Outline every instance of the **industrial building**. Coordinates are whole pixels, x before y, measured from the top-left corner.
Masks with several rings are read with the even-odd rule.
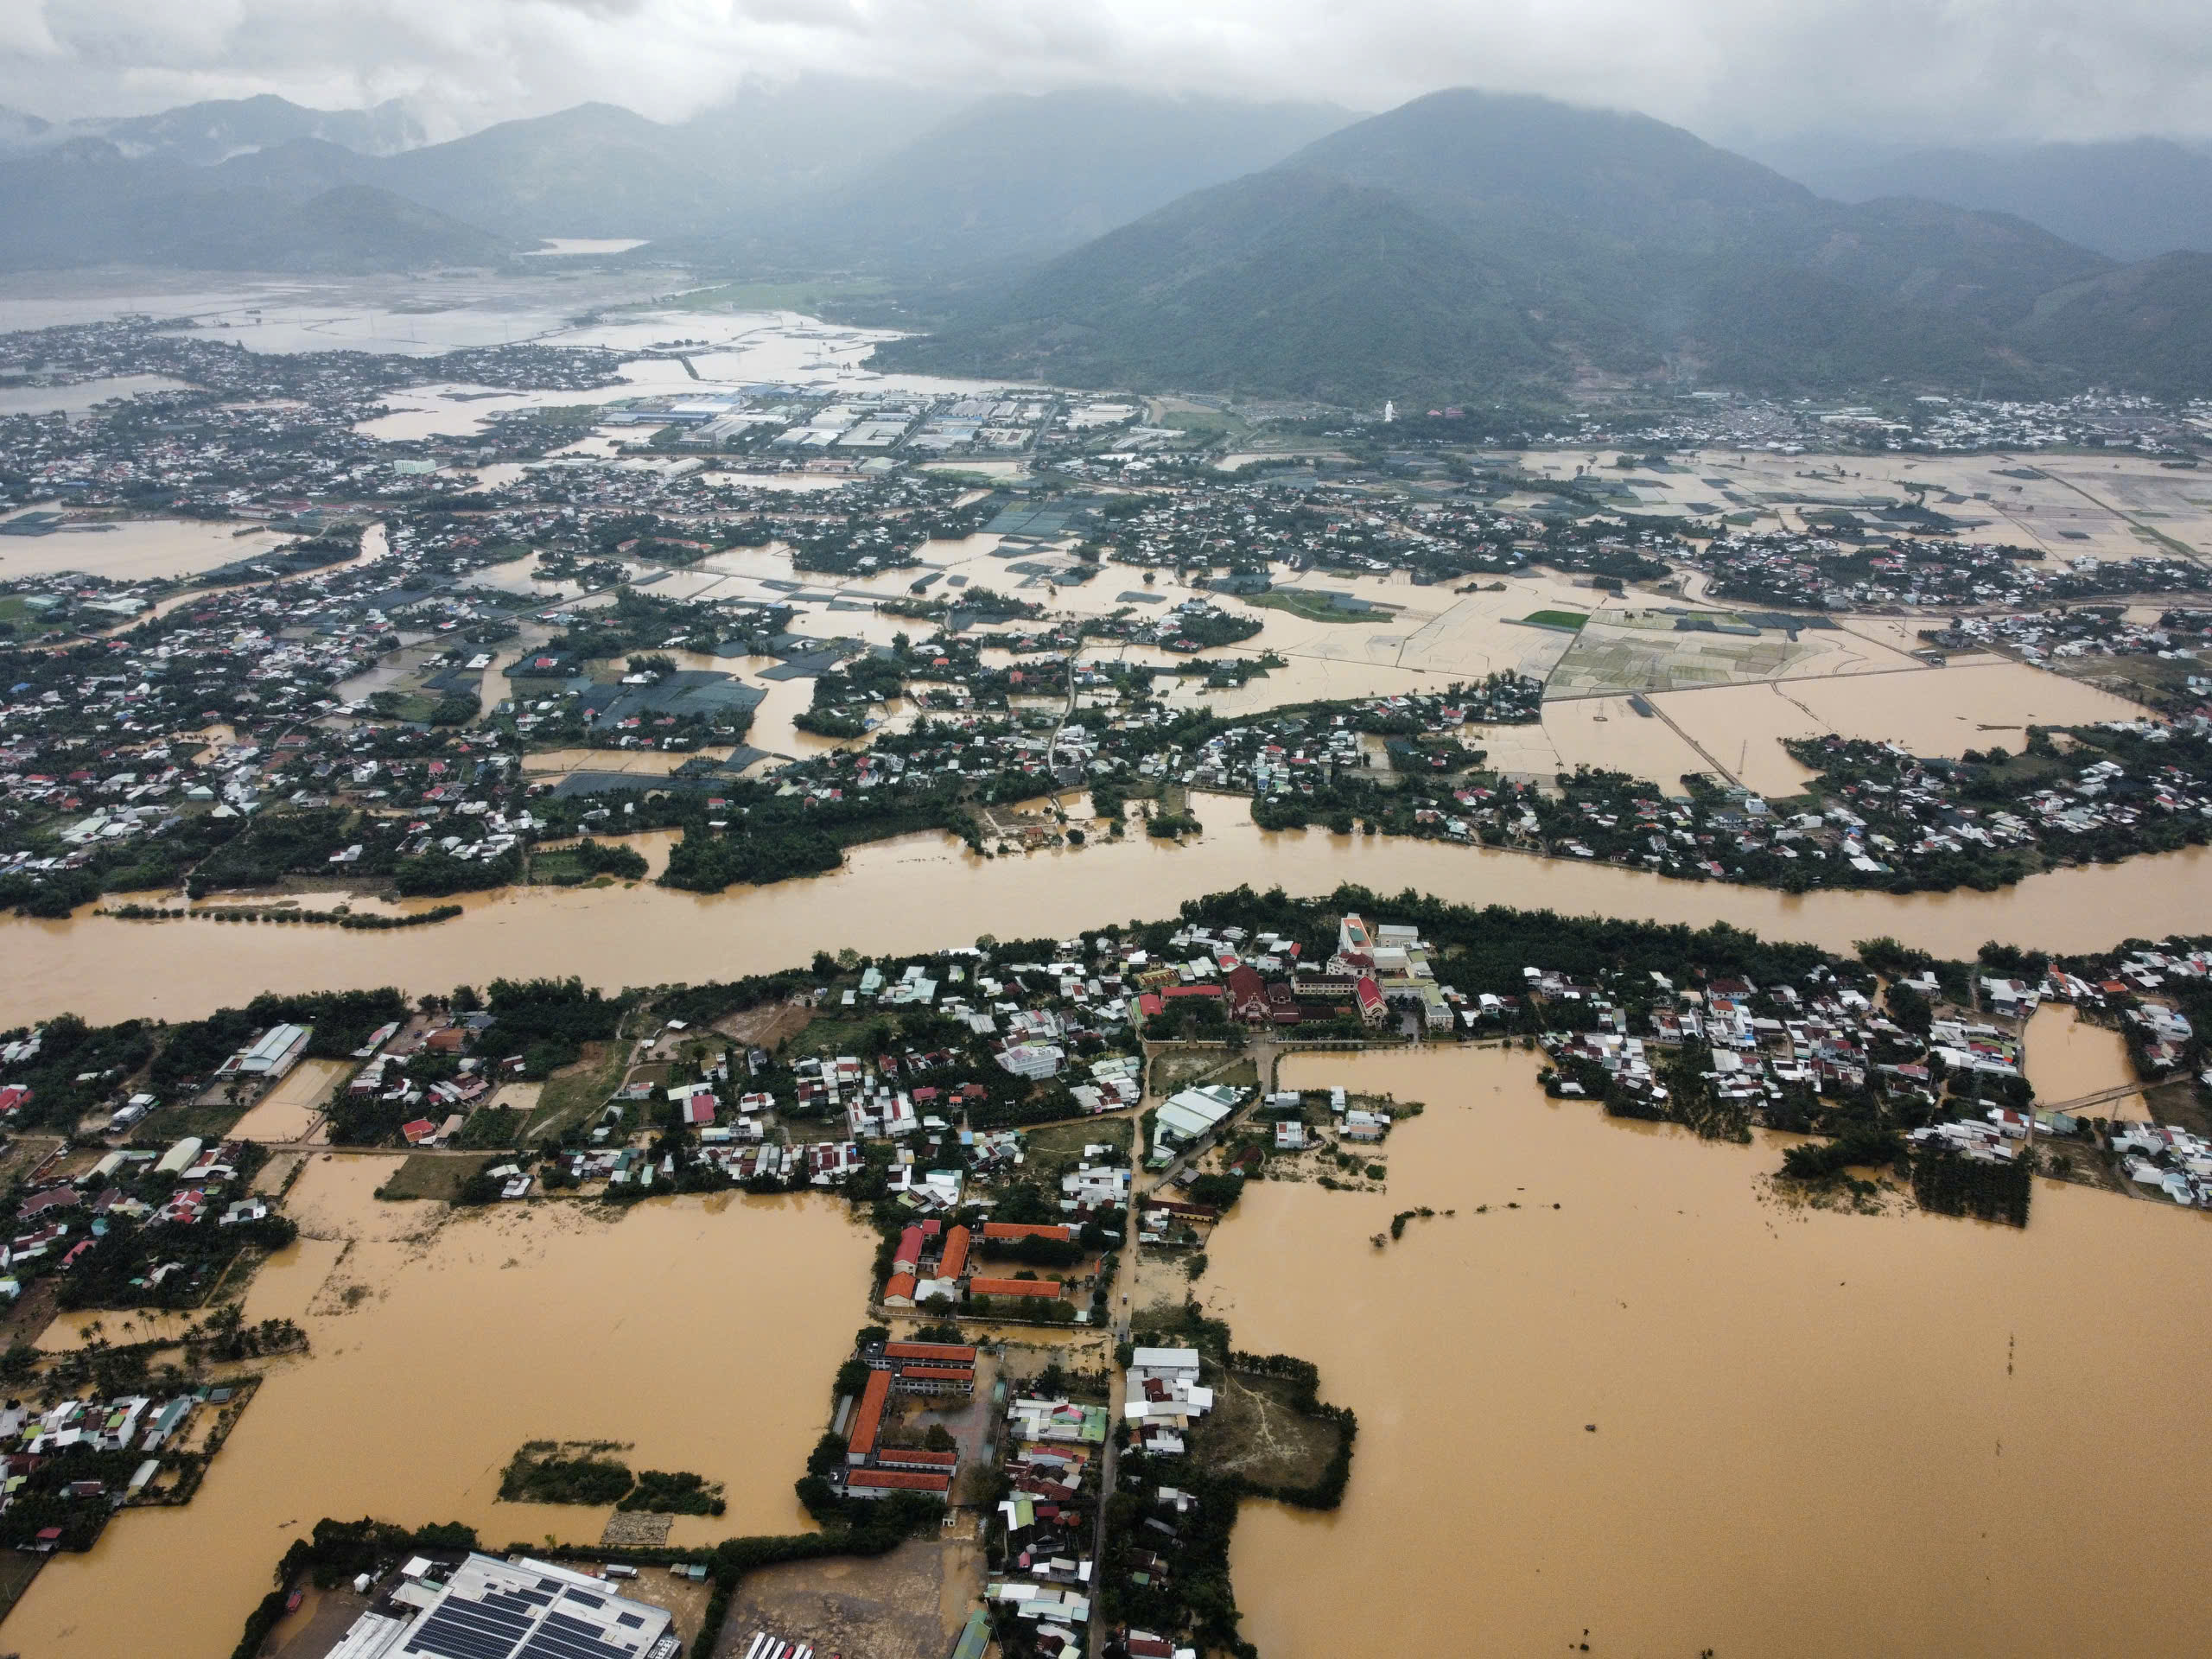
[[[419,1556],[405,1565],[399,1582],[355,1623],[332,1654],[336,1659],[674,1659],[682,1645],[668,1611],[611,1593],[605,1580],[530,1557],[512,1561],[473,1553],[449,1571]]]
[[[284,1077],[304,1055],[313,1035],[313,1027],[283,1023],[268,1029],[250,1046],[228,1058],[218,1069],[218,1076],[241,1075],[272,1084]]]

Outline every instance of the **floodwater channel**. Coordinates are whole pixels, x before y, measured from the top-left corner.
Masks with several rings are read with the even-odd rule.
[[[1343,1084],[1427,1105],[1391,1135],[1388,1192],[1357,1195],[1286,1183],[1254,1183],[1210,1243],[1205,1298],[1246,1351],[1300,1354],[1320,1366],[1323,1396],[1356,1410],[1361,1434],[1345,1503],[1326,1516],[1249,1504],[1231,1547],[1244,1632],[1271,1659],[1376,1652],[1675,1654],[2183,1654],[2212,1650],[2212,1610],[2171,1569],[2212,1547],[2212,1449],[2191,1435],[2162,1437],[2157,1456],[2131,1455],[2129,1426],[2159,1421],[2212,1382],[2212,1315],[2172,1287],[2197,1281],[2211,1237],[2194,1214],[2040,1179],[2024,1231],[1908,1211],[1872,1217],[1791,1207],[1768,1188],[1780,1145],[1726,1146],[1541,1096],[1533,1053],[1442,1050],[1400,1056],[1300,1057],[1283,1067],[1290,1086]],[[1368,1242],[1399,1210],[1443,1210],[1382,1249]]]
[[[1897,896],[1866,891],[1789,895],[1764,888],[1671,880],[1619,868],[1408,839],[1259,830],[1241,798],[1198,795],[1192,804],[1208,828],[1187,846],[1132,836],[1071,848],[983,859],[940,832],[916,834],[852,849],[844,868],[823,876],[702,896],[648,886],[507,890],[396,907],[461,903],[462,917],[426,927],[375,931],[245,923],[131,922],[82,912],[71,919],[0,921],[0,1026],[30,1022],[67,1009],[99,1021],[144,1014],[180,1020],[245,1002],[264,989],[367,988],[392,984],[416,993],[520,974],[574,975],[606,988],[728,978],[804,963],[815,950],[851,946],[873,955],[940,948],[980,936],[1029,937],[1045,916],[1063,931],[1169,914],[1182,900],[1246,884],[1318,896],[1349,881],[1391,895],[1410,889],[1452,900],[1703,925],[1719,921],[1847,952],[1859,940],[1885,934],[1945,957],[1968,957],[1993,938],[2058,951],[2103,949],[2126,938],[2212,931],[2212,851],[2201,849],[2038,874],[2009,891]],[[181,905],[175,895],[138,896]]]
[[[726,1485],[725,1516],[679,1518],[671,1541],[684,1546],[734,1535],[810,1529],[791,1489],[827,1417],[829,1383],[859,1321],[872,1245],[834,1199],[729,1196],[646,1200],[616,1216],[596,1206],[552,1201],[451,1216],[437,1204],[382,1204],[372,1194],[397,1159],[325,1155],[310,1162],[288,1200],[307,1237],[264,1267],[246,1306],[249,1319],[289,1312],[308,1330],[311,1354],[268,1363],[265,1381],[189,1506],[123,1513],[89,1554],[54,1557],[4,1624],[6,1649],[37,1657],[146,1654],[216,1659],[230,1652],[285,1548],[322,1517],[466,1522],[494,1549],[516,1541],[597,1541],[608,1509],[498,1503],[500,1471],[521,1443],[535,1439],[630,1441],[632,1467],[694,1471]]]

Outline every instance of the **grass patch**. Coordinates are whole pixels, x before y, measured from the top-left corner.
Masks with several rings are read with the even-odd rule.
[[[1238,1474],[1258,1485],[1277,1489],[1307,1489],[1319,1483],[1338,1450],[1343,1431],[1335,1422],[1301,1414],[1292,1404],[1296,1387],[1288,1379],[1224,1372],[1217,1388],[1214,1409],[1205,1419],[1192,1445],[1192,1454],[1210,1472]]]
[[[1176,1092],[1225,1064],[1230,1057],[1226,1049],[1179,1051],[1162,1055],[1154,1061],[1150,1078],[1150,1092],[1163,1098]]]
[[[1559,632],[1579,632],[1589,620],[1587,613],[1556,609],[1541,609],[1515,620],[1522,625]]]
[[[1209,410],[1178,410],[1163,411],[1156,423],[1167,429],[1211,435],[1227,435],[1239,437],[1250,429],[1246,423],[1228,412]]]
[[[416,1154],[408,1157],[378,1190],[378,1196],[388,1200],[433,1200],[452,1203],[467,1181],[489,1164],[490,1157],[479,1157]]]
[[[1134,1139],[1134,1124],[1127,1116],[1053,1124],[1023,1132],[1024,1178],[1055,1187],[1059,1176],[1083,1163],[1084,1146],[1107,1144],[1116,1148],[1119,1161],[1126,1163]]]
[[[572,849],[532,855],[529,861],[526,880],[529,885],[575,886],[584,882],[588,874]]]
[[[1256,1061],[1247,1058],[1230,1065],[1209,1079],[1208,1083],[1249,1089],[1258,1086],[1259,1078]]]
[[[1273,591],[1243,597],[1244,602],[1255,607],[1282,611],[1310,621],[1339,624],[1351,624],[1383,620],[1391,613],[1380,609],[1352,610],[1338,607],[1333,597],[1294,589]]]
[[[399,695],[388,707],[390,711],[388,717],[401,721],[428,723],[439,707],[442,699],[419,691]]]
[[[880,1024],[897,1027],[896,1015],[885,1013],[863,1018],[817,1018],[790,1040],[784,1058],[827,1057],[864,1051],[872,1028]]]
[[[162,1108],[137,1127],[135,1134],[154,1133],[170,1142],[191,1135],[210,1141],[220,1141],[251,1109],[251,1104],[233,1104],[219,1096],[211,1102],[203,1099]]]
[[[458,1138],[458,1144],[467,1148],[502,1149],[519,1147],[526,1114],[512,1108],[483,1108],[468,1117]]]
[[[596,1113],[621,1084],[628,1045],[619,1039],[612,1041],[588,1041],[583,1044],[581,1059],[550,1074],[543,1085],[537,1109],[519,1134],[518,1139],[561,1135],[571,1126]]]

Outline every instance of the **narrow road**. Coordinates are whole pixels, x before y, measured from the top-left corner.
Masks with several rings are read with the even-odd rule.
[[[1118,1476],[1118,1447],[1126,1400],[1126,1381],[1122,1369],[1109,1351],[1109,1424],[1101,1461],[1099,1497],[1094,1522],[1091,1591],[1094,1615],[1085,1627],[1089,1659],[1100,1659],[1104,1643],[1103,1619],[1096,1615],[1099,1585],[1104,1565],[1107,1503],[1116,1489]],[[1137,1277],[1139,1198],[1137,1182],[1146,1154],[1142,1103],[1128,1117],[1132,1131],[1129,1201],[1123,1213],[1123,1236],[1115,1281],[1109,1293],[1107,1329],[1109,1344],[1115,1346],[1128,1339],[1131,1325],[1129,1306]]]

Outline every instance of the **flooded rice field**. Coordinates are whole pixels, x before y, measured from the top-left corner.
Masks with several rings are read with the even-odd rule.
[[[0,1026],[25,1023],[67,1008],[95,1020],[150,1014],[177,1020],[245,1002],[262,990],[399,987],[417,992],[519,973],[570,975],[607,987],[728,978],[794,965],[817,950],[851,946],[874,955],[943,946],[982,934],[1024,938],[1046,916],[1064,931],[1169,913],[1182,899],[1245,884],[1313,895],[1351,881],[1389,894],[1411,888],[1449,899],[1705,925],[1717,920],[1847,951],[1859,940],[1887,934],[1943,957],[1968,957],[1992,938],[2064,951],[2104,948],[2126,937],[2212,931],[2212,851],[2199,849],[2039,874],[2010,891],[1897,896],[1876,893],[1782,893],[1760,888],[1669,880],[1617,868],[1425,842],[1258,830],[1242,799],[1194,796],[1206,833],[1185,846],[1142,837],[987,859],[969,853],[950,836],[928,832],[852,849],[845,868],[824,876],[702,896],[652,887],[511,890],[456,899],[465,914],[435,926],[378,932],[237,924],[131,922],[82,912],[68,921],[1,921]]]
[[[151,1654],[212,1659],[228,1654],[285,1546],[325,1516],[471,1523],[492,1548],[547,1537],[596,1541],[607,1510],[497,1503],[501,1468],[524,1440],[628,1440],[632,1466],[692,1470],[726,1485],[728,1514],[677,1522],[676,1544],[808,1529],[791,1488],[827,1417],[829,1382],[849,1346],[864,1294],[871,1243],[832,1201],[725,1197],[645,1201],[620,1217],[553,1202],[446,1219],[442,1205],[378,1203],[372,1195],[397,1159],[324,1155],[309,1162],[289,1201],[308,1237],[264,1268],[246,1309],[251,1319],[289,1312],[308,1329],[312,1355],[277,1363],[188,1507],[123,1514],[89,1554],[56,1556],[5,1624],[7,1647],[30,1656]]]
[[[355,1068],[344,1060],[308,1059],[302,1061],[245,1115],[230,1132],[232,1138],[262,1142],[289,1142],[305,1139],[320,1124],[334,1092]]]
[[[1649,699],[1662,720],[1640,723],[1669,725],[1747,787],[1782,796],[1796,791],[1811,775],[1782,748],[1783,739],[1827,734],[1900,743],[1919,756],[1958,758],[1967,748],[2023,750],[2027,725],[2078,725],[2143,718],[2145,710],[2121,697],[2022,663],[1991,661],[1971,665],[1831,679],[1800,680],[1663,694]],[[1640,775],[1671,779],[1675,774],[1647,770]]]
[[[78,572],[124,582],[194,575],[270,550],[292,538],[271,534],[238,536],[235,522],[142,518],[113,520],[99,528],[67,528],[41,536],[11,536],[0,539],[0,580]]]
[[[1232,1559],[1245,1633],[1269,1659],[1388,1652],[1835,1655],[2196,1653],[2212,1647],[2212,1611],[2171,1569],[2212,1546],[2212,1453],[2192,1436],[2164,1437],[2156,1457],[2126,1455],[2126,1425],[2160,1421],[2212,1382],[2212,1319],[2171,1287],[2196,1281],[2212,1237],[2190,1213],[2042,1181],[2024,1232],[1917,1213],[1861,1217],[1787,1207],[1766,1188],[1777,1146],[1726,1147],[1541,1098],[1533,1055],[1465,1052],[1287,1062],[1292,1084],[1348,1084],[1428,1105],[1393,1135],[1387,1194],[1255,1182],[1211,1243],[1205,1297],[1247,1351],[1300,1354],[1320,1365],[1324,1395],[1357,1411],[1362,1432],[1343,1509],[1318,1516],[1255,1503],[1239,1519]],[[1456,1210],[1414,1223],[1384,1250],[1368,1242],[1400,1209]]]

